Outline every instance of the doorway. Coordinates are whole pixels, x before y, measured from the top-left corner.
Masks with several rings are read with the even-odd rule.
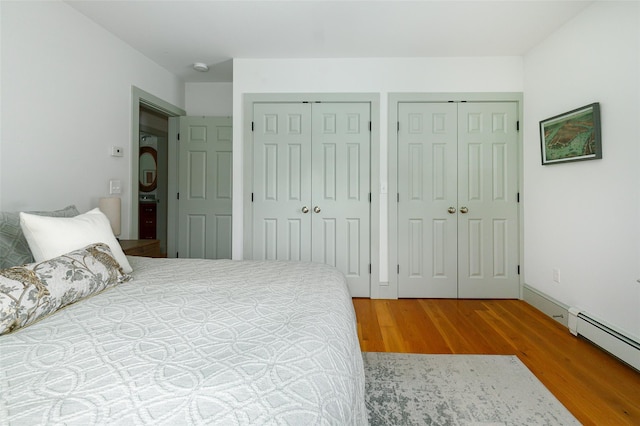
[[[131,178],[130,207],[128,212],[124,210],[123,214],[129,214],[129,221],[130,225],[129,238],[134,239],[140,239],[140,196],[146,193],[140,191],[140,181],[148,185],[147,176],[153,183],[153,174],[147,173],[141,177],[140,156],[140,149],[147,141],[153,142],[159,147],[167,147],[158,151],[157,164],[160,175],[156,170],[157,182],[162,188],[159,205],[163,205],[156,214],[156,223],[160,230],[160,234],[164,244],[162,250],[169,257],[174,257],[176,252],[177,225],[172,218],[177,218],[177,207],[176,200],[163,194],[177,193],[177,165],[170,164],[171,158],[175,158],[175,154],[177,143],[173,135],[177,135],[177,117],[186,115],[186,111],[132,85],[131,108]],[[154,142],[152,138],[159,138]],[[141,140],[146,135],[146,140]]]
[[[131,173],[130,238],[135,239],[151,238],[160,240],[162,252],[168,257],[230,258],[231,254],[231,135],[231,117],[187,117],[185,111],[133,86],[132,90]],[[185,203],[198,189],[208,188],[215,189],[217,207],[204,212],[201,207]],[[215,215],[211,223],[217,227],[203,226],[205,230],[216,230],[215,234],[200,232],[194,227],[185,227],[184,219],[194,224],[202,215],[207,216]],[[192,242],[205,241],[202,251],[193,250],[194,243],[180,251],[178,247],[186,241]],[[205,164],[186,160],[202,159],[209,157],[213,164],[205,169],[189,166]],[[201,142],[214,142],[215,148],[210,152],[203,151]],[[195,186],[193,179],[199,176],[203,185]],[[212,122],[222,122],[220,126],[206,127]],[[200,144],[200,148],[193,148],[188,141]],[[184,134],[184,144],[179,144],[180,133]],[[219,204],[224,204],[225,212],[220,213]],[[149,162],[141,161],[142,154]],[[209,135],[202,140],[198,136]]]
[[[517,215],[518,174],[517,169],[517,105],[513,102],[401,102],[398,106],[398,266],[398,296],[425,298],[514,298],[518,296]]]
[[[246,136],[244,140],[244,259],[301,259],[332,264],[345,273],[352,297],[374,297],[378,296],[380,240],[379,193],[373,189],[378,181],[380,159],[379,98],[372,94],[247,94],[245,100]]]
[[[253,211],[253,259],[310,261],[328,264],[336,267],[346,276],[352,296],[368,297],[370,288],[369,266],[370,262],[370,152],[371,138],[368,124],[370,120],[370,104],[365,102],[355,103],[258,103],[254,104]]]
[[[394,131],[389,140],[389,193],[389,237],[390,283],[397,297],[446,298],[517,298],[520,294],[520,261],[522,249],[521,211],[520,207],[522,150],[519,123],[521,119],[521,94],[485,94],[391,94],[389,108],[390,126]]]
[[[139,196],[138,205],[139,217],[138,226],[138,238],[159,240],[161,253],[167,254],[168,194],[168,115],[154,110],[141,104],[139,112],[140,121],[139,144],[140,148],[138,157],[139,173],[138,186]]]

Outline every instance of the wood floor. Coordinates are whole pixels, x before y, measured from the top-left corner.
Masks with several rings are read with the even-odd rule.
[[[582,424],[589,425],[640,425],[640,373],[582,339],[572,336],[567,329],[521,300],[479,300],[415,299],[387,300],[354,299],[361,349],[370,352],[393,352],[439,354],[491,354],[516,355]]]

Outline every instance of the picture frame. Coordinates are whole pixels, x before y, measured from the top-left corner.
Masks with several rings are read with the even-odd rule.
[[[593,103],[541,121],[540,122],[540,137],[541,143],[542,165],[598,159],[602,159],[601,133],[600,110],[599,103]]]
[[[142,182],[146,185],[150,185],[154,182],[155,178],[155,170],[143,170],[144,182]]]

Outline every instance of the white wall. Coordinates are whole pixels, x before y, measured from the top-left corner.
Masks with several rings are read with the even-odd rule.
[[[130,226],[131,168],[131,85],[135,86],[178,106],[184,106],[184,85],[174,76],[64,3],[52,2],[3,2],[1,19],[2,65],[0,80],[2,91],[0,152],[0,205],[3,210],[56,209],[75,203],[81,212],[97,206],[98,198],[107,195],[109,179],[122,180],[122,236],[127,238]],[[110,157],[109,148],[115,145],[124,147],[125,156],[121,158]]]
[[[378,93],[380,97],[380,148],[380,182],[373,182],[374,187],[387,183],[387,98],[389,93],[398,92],[522,92],[522,57],[486,57],[482,58],[429,58],[341,59],[234,59],[233,110],[233,183],[233,257],[240,260],[243,255],[243,158],[243,95],[249,93]],[[380,281],[388,282],[387,217],[386,194],[381,194],[380,263]]]
[[[0,169],[2,164],[2,134],[2,104],[3,92],[2,88],[3,86],[3,82],[1,77],[2,71],[2,64],[3,60],[2,55],[3,48],[2,37],[3,32],[2,30],[3,24],[2,20],[3,12],[3,2],[0,1]],[[2,184],[2,174],[0,171],[0,211],[3,211]]]
[[[524,117],[524,204],[525,283],[567,305],[580,307],[626,333],[640,337],[640,285],[636,281],[640,276],[640,133],[638,126],[640,118],[640,5],[636,2],[597,2],[575,18],[524,57]],[[593,102],[599,102],[601,107],[603,160],[541,166],[538,121]],[[553,282],[553,268],[560,270],[560,284]]]
[[[185,109],[188,116],[223,116],[227,117],[232,116],[232,103],[233,83],[185,83],[185,96],[186,104]]]

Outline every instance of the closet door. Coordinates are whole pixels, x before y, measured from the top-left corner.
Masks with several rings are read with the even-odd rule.
[[[519,297],[518,276],[518,211],[517,196],[518,192],[517,151],[517,108],[514,102],[478,103],[462,103],[458,105],[459,126],[458,173],[458,293],[460,298],[515,298]]]
[[[398,297],[424,297],[457,298],[457,214],[457,105],[446,103],[399,103],[398,157],[398,259]]]
[[[333,265],[343,272],[347,278],[352,296],[368,297],[370,290],[369,268],[370,256],[370,204],[369,200],[370,188],[370,107],[368,103],[313,103],[312,142],[312,237],[312,261]]]
[[[253,259],[282,260],[311,261],[311,142],[311,105],[307,103],[255,103],[254,108],[254,120],[253,213]]]
[[[510,102],[424,103],[399,103],[398,160],[398,256],[399,260],[398,283],[398,297],[445,298],[513,298],[518,296],[518,216],[517,193],[518,184],[517,161],[517,104]]]
[[[355,297],[368,297],[370,293],[370,277],[369,272],[370,248],[370,107],[369,103],[258,103],[254,104],[253,203],[253,259],[310,261],[329,264],[338,268],[346,276],[351,295]]]

